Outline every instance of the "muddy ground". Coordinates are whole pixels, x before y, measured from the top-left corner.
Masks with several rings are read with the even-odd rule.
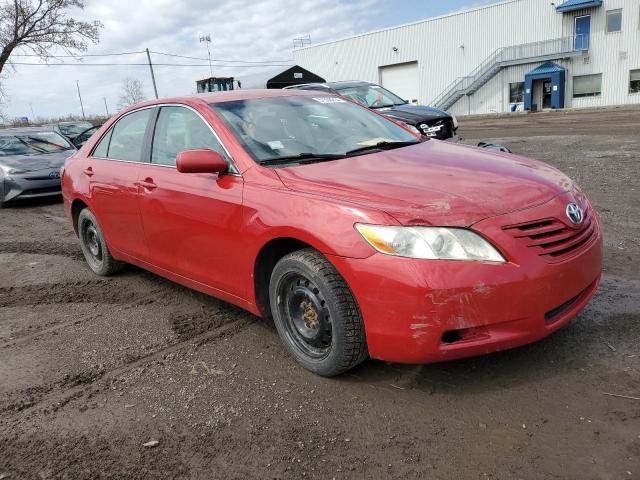
[[[640,479],[640,400],[607,395],[640,396],[640,109],[461,120],[461,133],[468,144],[481,140],[499,141],[519,153],[546,160],[577,179],[600,213],[605,231],[606,261],[602,285],[588,308],[566,327],[542,342],[507,352],[436,365],[408,366],[369,361],[340,378],[322,379],[296,366],[283,350],[272,325],[238,309],[135,268],[105,280],[90,274],[58,201],[33,202],[0,210],[0,479],[45,478],[234,478],[561,479]],[[153,440],[160,442],[153,449],[142,445]]]

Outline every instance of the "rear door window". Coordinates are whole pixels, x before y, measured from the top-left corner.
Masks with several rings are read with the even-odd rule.
[[[143,161],[142,156],[144,148],[145,135],[146,129],[152,114],[152,109],[148,108],[143,110],[138,111],[128,114],[119,120],[112,129],[107,150],[106,158],[129,161],[139,162]],[[94,153],[95,157],[102,146],[102,144],[109,136],[108,134],[99,145]]]
[[[107,157],[109,142],[113,131],[112,127],[107,133],[101,140],[93,152],[92,157],[106,158]]]

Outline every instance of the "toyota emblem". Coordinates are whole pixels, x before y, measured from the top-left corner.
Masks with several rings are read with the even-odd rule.
[[[566,208],[566,214],[569,219],[573,224],[578,225],[582,223],[584,217],[582,209],[575,203],[569,203]]]

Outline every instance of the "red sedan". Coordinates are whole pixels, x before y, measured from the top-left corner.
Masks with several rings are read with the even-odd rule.
[[[343,98],[312,91],[239,91],[152,101],[136,105],[111,119],[66,163],[62,177],[65,208],[91,270],[100,275],[110,275],[129,262],[273,320],[284,345],[300,364],[319,375],[336,375],[357,365],[367,357],[405,363],[435,362],[498,351],[536,341],[564,325],[584,307],[598,287],[602,263],[602,240],[598,217],[580,188],[564,174],[542,163],[509,154],[418,138],[404,127]]]

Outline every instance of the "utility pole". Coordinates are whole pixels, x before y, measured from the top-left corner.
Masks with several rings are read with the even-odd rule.
[[[109,113],[106,100],[106,97],[103,97],[105,108],[107,116],[108,117],[109,117]]]
[[[78,94],[81,108],[82,112],[82,116],[84,120],[85,118],[85,114],[82,101],[79,85],[79,80],[76,80]]]
[[[146,54],[147,54],[150,71],[153,85],[156,100],[157,98],[158,100],[158,95],[156,83],[152,64],[149,50],[150,49],[146,48]]]
[[[35,120],[35,115],[32,104],[30,101],[29,104],[32,116],[32,122],[36,121]]]
[[[204,42],[206,43],[208,55],[208,59],[210,70],[210,76],[213,77],[213,76],[210,51],[209,44],[211,43],[211,39],[210,34],[200,36],[199,40],[201,43]]]

